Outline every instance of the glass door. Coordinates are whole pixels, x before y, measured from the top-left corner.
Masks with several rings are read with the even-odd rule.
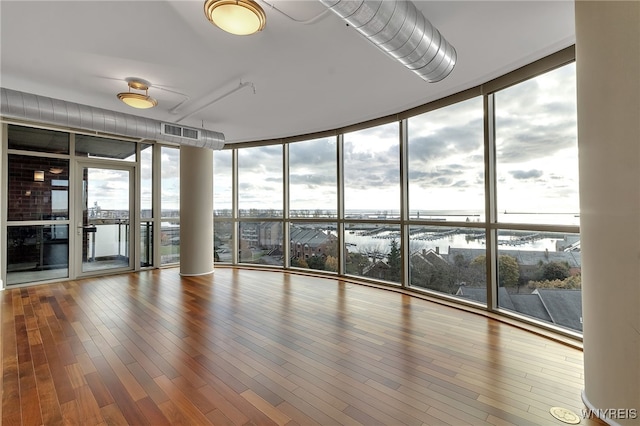
[[[93,274],[116,270],[129,270],[133,268],[132,235],[131,220],[133,209],[134,168],[125,166],[121,167],[94,165],[79,163],[79,184],[78,188],[81,193],[77,198],[76,213],[76,250],[79,266],[78,275]]]

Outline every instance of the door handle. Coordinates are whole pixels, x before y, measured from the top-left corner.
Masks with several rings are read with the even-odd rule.
[[[81,230],[85,232],[95,232],[97,231],[97,227],[94,225],[78,225],[77,228],[79,229],[78,233],[80,233],[80,229]]]

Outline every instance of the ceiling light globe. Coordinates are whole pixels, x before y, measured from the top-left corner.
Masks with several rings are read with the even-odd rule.
[[[250,35],[262,30],[266,23],[266,16],[262,8],[252,0],[207,0],[204,5],[205,14],[208,20],[226,32],[236,35]]]

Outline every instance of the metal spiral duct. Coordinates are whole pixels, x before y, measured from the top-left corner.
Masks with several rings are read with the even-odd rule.
[[[457,55],[453,47],[410,1],[396,0],[319,0],[327,7],[366,37],[379,48],[397,60],[412,71],[428,82],[437,82],[449,75],[455,66]]]
[[[162,126],[166,124],[184,128],[184,126],[165,123],[151,119],[84,105],[3,88],[0,88],[0,115],[4,118],[26,120],[55,125],[67,128],[124,136],[134,138],[161,141],[216,150],[222,149],[225,142],[224,134],[217,132],[201,129],[189,129],[198,134],[197,138],[188,138],[171,135],[162,132]]]

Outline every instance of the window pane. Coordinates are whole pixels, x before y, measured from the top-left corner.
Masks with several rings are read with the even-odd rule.
[[[8,148],[11,149],[61,154],[69,154],[69,134],[61,132],[17,126],[15,125],[8,125]]]
[[[401,262],[400,229],[399,225],[380,223],[368,223],[364,224],[351,223],[345,225],[345,266],[347,274],[399,283],[401,279]]]
[[[213,170],[214,175],[213,180],[213,189],[214,217],[232,218],[232,202],[233,198],[232,189],[232,150],[219,151],[214,151],[213,158],[214,163]]]
[[[498,298],[499,306],[541,320],[563,327],[582,332],[581,289],[581,259],[579,234],[565,233],[501,230],[498,236],[499,249],[498,266],[498,281],[499,285]]]
[[[260,222],[244,221],[239,223],[240,246],[239,247],[239,261],[242,263],[254,263],[259,264],[283,266],[282,245],[282,239],[283,235],[282,222]]]
[[[484,155],[483,106],[481,98],[475,98],[455,104],[408,119],[409,196],[410,218],[456,221],[484,221],[485,200],[484,195]]]
[[[283,199],[282,145],[246,148],[238,150],[238,159],[239,213],[241,217],[282,217]]]
[[[153,173],[153,145],[143,144],[141,147],[141,157],[140,161],[141,167],[141,218],[152,218],[153,216],[152,206],[153,198],[153,185],[152,181]]]
[[[160,248],[161,264],[163,265],[172,263],[176,263],[180,261],[180,226],[179,222],[171,222],[165,221],[161,223]]]
[[[344,135],[344,183],[345,213],[347,217],[386,219],[399,217],[400,199],[399,150],[399,127],[398,122],[350,133]]]
[[[338,250],[336,229],[338,224],[334,223],[291,224],[290,229],[290,248],[291,266],[300,268],[313,269],[334,272],[338,272]]]
[[[68,264],[69,254],[68,225],[59,225],[12,226],[7,227],[7,285],[69,277]]]
[[[69,161],[65,159],[60,159],[41,157],[35,157],[19,155],[8,155],[8,187],[7,220],[12,221],[41,220],[62,220],[69,219],[68,199],[69,183]]]
[[[233,222],[229,221],[219,220],[214,220],[214,262],[232,262],[233,238]]]
[[[178,218],[180,206],[180,149],[163,146],[161,149],[161,216],[164,218]]]
[[[129,200],[131,180],[130,172],[126,170],[111,169],[91,167],[82,167],[83,184],[82,213],[83,236],[82,253],[82,272],[129,267],[130,227],[130,205]]]
[[[410,285],[419,288],[423,288],[479,302],[486,305],[486,266],[485,231],[480,228],[458,228],[431,226],[410,226]]]
[[[495,93],[496,127],[496,153],[498,216],[499,221],[515,223],[579,224],[578,169],[575,64],[571,64]]]
[[[162,218],[167,219],[160,224],[160,264],[163,265],[177,263],[180,261],[180,156],[180,149],[166,146],[161,146],[160,151],[160,190],[161,194],[160,205],[161,210],[160,214]]]
[[[82,135],[76,135],[75,150],[77,156],[82,156],[92,158],[99,158],[129,161],[133,162],[136,161],[136,143],[114,139],[103,138],[94,136]]]
[[[289,144],[290,217],[337,217],[337,191],[336,138],[325,138],[308,141],[293,143]]]
[[[140,267],[146,267],[153,266],[153,221],[148,221],[142,220],[140,226]]]

